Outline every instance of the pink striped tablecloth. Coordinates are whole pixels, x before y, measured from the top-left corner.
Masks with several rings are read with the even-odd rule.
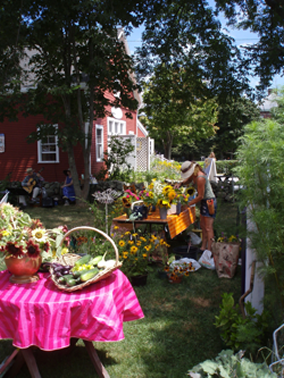
[[[49,273],[39,273],[40,279],[37,283],[23,284],[13,284],[9,282],[10,273],[7,270],[0,272],[0,339],[12,339],[14,347],[27,348],[31,346],[36,346],[45,351],[50,351],[68,347],[70,343],[70,338],[79,338],[89,341],[107,342],[118,341],[124,339],[123,328],[123,322],[140,319],[144,317],[143,313],[135,293],[128,279],[120,270],[116,270],[108,277],[81,290],[69,293],[58,290],[49,277]]]

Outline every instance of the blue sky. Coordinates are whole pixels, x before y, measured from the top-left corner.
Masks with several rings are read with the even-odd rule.
[[[227,27],[228,32],[236,41],[237,45],[245,44],[249,44],[256,43],[258,40],[257,34],[247,31],[240,30]],[[139,28],[135,29],[131,35],[127,37],[129,48],[132,54],[134,53],[136,48],[141,46],[141,35],[144,29],[143,26]],[[284,77],[277,75],[274,78],[274,79],[270,88],[274,88],[279,87],[284,85]],[[251,78],[251,86],[254,87],[258,84],[259,79],[255,77]],[[220,20],[223,26],[225,25],[225,21],[223,17],[219,17]]]

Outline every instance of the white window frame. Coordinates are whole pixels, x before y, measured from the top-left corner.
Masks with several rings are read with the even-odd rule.
[[[97,162],[101,162],[103,161],[104,153],[104,127],[101,125],[97,125],[96,123],[96,130],[95,143],[96,161]],[[102,147],[102,152],[101,156],[98,156],[99,152],[97,137],[97,130],[101,130],[102,136],[102,143],[101,141]]]
[[[43,143],[40,139],[37,143],[38,159],[38,163],[48,164],[59,163],[59,154],[58,139],[57,135],[50,135],[51,136],[55,138],[55,143],[51,143],[56,147],[54,152],[49,152],[51,151],[46,152],[48,154],[54,154],[55,156],[55,160],[44,160],[42,159],[45,152],[46,151],[43,151],[43,146],[48,143]],[[55,124],[54,127],[56,129],[58,128],[58,124]],[[48,138],[49,136],[49,135],[47,136]]]
[[[108,136],[115,135],[126,135],[126,121],[123,121],[115,118],[109,117],[107,117],[107,124]],[[119,126],[119,130],[118,131],[118,127],[116,131],[116,125]],[[111,131],[110,128],[110,124],[111,126]]]

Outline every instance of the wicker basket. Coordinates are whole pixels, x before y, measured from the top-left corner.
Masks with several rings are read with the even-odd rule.
[[[115,251],[116,257],[116,261],[115,265],[111,268],[107,268],[101,271],[99,271],[97,275],[91,279],[87,281],[77,285],[71,287],[67,287],[58,283],[55,276],[53,269],[51,267],[51,278],[55,285],[58,289],[63,290],[67,292],[71,292],[82,289],[89,285],[105,278],[112,274],[112,272],[119,268],[123,264],[117,259],[119,258],[118,254],[118,250],[116,245],[114,242],[107,234],[100,230],[92,227],[84,226],[80,226],[82,227],[77,227],[70,230],[65,234],[60,244],[61,245],[66,237],[72,233],[81,230],[88,230],[97,232],[106,238],[112,245]],[[63,265],[69,265],[73,266],[77,260],[81,258],[81,256],[76,254],[68,253],[63,255],[56,261]]]

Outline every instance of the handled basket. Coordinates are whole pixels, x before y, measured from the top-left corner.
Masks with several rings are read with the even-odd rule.
[[[110,268],[110,267],[98,272],[98,274],[89,280],[80,284],[74,286],[68,287],[57,282],[52,266],[50,271],[51,273],[51,278],[53,282],[58,289],[63,290],[67,292],[71,292],[82,289],[89,285],[105,278],[112,274],[113,271],[122,266],[122,264],[119,260],[118,250],[116,245],[114,242],[107,234],[100,230],[92,227],[86,226],[79,226],[81,227],[76,227],[70,230],[66,233],[61,241],[60,246],[61,246],[65,238],[74,232],[81,230],[85,230],[94,231],[100,234],[106,238],[110,242],[113,247],[115,251],[116,257],[114,266]],[[59,257],[57,262],[63,265],[69,265],[74,266],[75,262],[83,256],[81,256],[76,254],[68,253]]]

